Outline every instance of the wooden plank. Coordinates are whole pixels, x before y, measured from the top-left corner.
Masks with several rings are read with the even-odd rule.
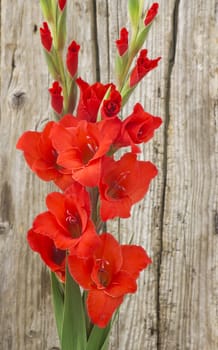
[[[42,19],[38,2],[28,2],[21,0],[15,2],[2,0],[2,26],[1,30],[2,38],[1,63],[2,71],[1,89],[2,93],[1,106],[1,137],[0,141],[1,157],[1,201],[0,268],[2,277],[0,287],[1,314],[0,319],[1,327],[0,348],[7,350],[53,350],[58,349],[58,341],[51,303],[50,290],[50,279],[48,271],[43,265],[37,255],[30,251],[25,239],[26,233],[31,226],[34,216],[45,209],[44,198],[52,187],[43,183],[32,174],[25,164],[21,152],[15,151],[15,145],[18,138],[25,130],[41,129],[51,113],[48,109],[49,101],[47,90],[50,79],[40,45],[39,34],[39,29]],[[76,33],[75,39],[82,43],[80,64],[84,74],[84,78],[95,80],[95,66],[93,16],[93,5],[88,1],[82,3],[77,1],[69,3],[69,13],[76,13],[74,22],[69,18],[70,32]],[[86,23],[86,31],[77,30]]]
[[[148,75],[141,87],[137,88],[126,109],[127,116],[136,101],[141,101],[147,111],[163,117],[165,123],[153,140],[143,147],[142,158],[151,160],[159,167],[159,175],[154,181],[147,197],[135,207],[131,219],[111,223],[108,228],[125,243],[134,232],[134,242],[144,245],[154,262],[140,277],[138,294],[126,298],[113,331],[110,349],[130,350],[153,349],[182,350],[215,350],[218,346],[218,301],[217,237],[215,230],[216,201],[217,195],[215,165],[217,150],[216,126],[218,121],[216,84],[217,80],[216,64],[217,50],[216,46],[217,34],[216,1],[191,0],[188,4],[183,0],[161,0],[160,5],[160,14],[150,33],[147,45],[152,57],[163,56],[160,67]],[[38,2],[2,0],[1,53],[1,132],[0,147],[1,161],[0,270],[2,281],[0,285],[0,317],[1,327],[0,348],[6,350],[58,350],[59,346],[51,306],[49,274],[36,255],[28,247],[25,240],[25,233],[31,225],[34,216],[45,209],[44,197],[52,187],[39,181],[24,164],[23,158],[15,149],[16,140],[24,130],[41,128],[50,115],[47,88],[50,82],[39,41],[38,29],[41,17]],[[74,38],[81,44],[80,59],[80,71],[83,78],[91,83],[100,78],[104,82],[113,79],[114,42],[121,27],[127,23],[126,1],[99,0],[69,1],[69,40]]]
[[[217,174],[215,165],[217,153],[217,61],[217,20],[215,16],[216,1],[182,1],[175,1],[174,22],[168,79],[169,100],[166,109],[166,142],[167,146],[166,161],[166,181],[160,278],[160,349],[214,350],[218,348],[218,315],[217,311],[218,293],[217,285],[218,281],[218,260],[217,255],[218,237],[215,233],[214,219],[216,212],[217,198]]]
[[[128,242],[134,233],[134,243],[143,245],[152,258],[153,264],[142,275],[139,280],[137,294],[128,296],[121,308],[119,318],[114,327],[113,335],[111,339],[111,349],[125,349],[129,350],[156,349],[158,340],[158,298],[159,288],[158,284],[161,232],[163,182],[164,156],[164,126],[156,134],[155,138],[143,147],[143,151],[140,158],[153,161],[159,167],[159,175],[154,181],[149,192],[143,201],[134,207],[131,219],[110,223],[108,226],[112,233],[118,236],[122,242]],[[167,60],[169,53],[172,24],[173,1],[162,4],[160,8],[160,13],[149,35],[146,45],[149,51],[150,57],[164,56],[158,68],[147,76],[135,91],[129,102],[125,113],[126,117],[131,112],[135,103],[140,101],[146,110],[155,115],[165,116],[165,104],[168,64]],[[118,37],[119,30],[124,26],[130,28],[127,13],[127,1],[104,1],[98,0],[97,5],[97,28],[100,64],[100,77],[106,82],[109,77],[114,82],[114,61],[116,50],[115,41]],[[145,4],[151,5],[151,1]],[[109,75],[106,68],[109,67]]]

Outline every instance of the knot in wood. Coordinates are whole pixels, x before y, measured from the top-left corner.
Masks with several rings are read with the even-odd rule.
[[[9,227],[9,222],[0,222],[0,235],[7,234],[9,230],[10,226]]]
[[[21,91],[15,91],[17,92],[13,92],[10,99],[11,107],[14,109],[21,109],[24,105],[26,101],[26,93]]]

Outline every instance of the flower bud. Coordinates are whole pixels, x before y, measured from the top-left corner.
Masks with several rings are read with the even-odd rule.
[[[69,74],[70,72],[71,77],[74,77],[77,72],[78,66],[78,54],[80,47],[75,41],[72,41],[68,48],[68,50],[66,58],[66,63]]]
[[[161,57],[151,60],[147,57],[147,51],[148,50],[144,49],[142,50],[141,50],[138,58],[137,61],[136,65],[133,69],[130,76],[130,88],[131,88],[137,84],[147,73],[157,67],[158,63],[161,58]]]
[[[153,20],[156,16],[158,12],[159,6],[159,4],[157,3],[153,3],[149,10],[148,11],[145,18],[144,22],[145,26],[148,26]]]
[[[43,27],[40,28],[40,32],[41,42],[45,50],[47,50],[49,52],[51,51],[52,45],[52,39],[51,32],[48,26],[47,22],[43,22]]]
[[[59,0],[58,2],[59,8],[62,12],[63,11],[66,5],[66,2],[68,1],[64,0]]]
[[[120,56],[123,56],[126,52],[128,49],[128,32],[126,28],[125,27],[120,30],[120,37],[117,41],[116,39],[116,45]]]
[[[51,98],[51,105],[55,112],[59,114],[61,114],[63,109],[63,96],[61,95],[62,91],[62,89],[58,81],[54,81],[52,86],[49,90]]]

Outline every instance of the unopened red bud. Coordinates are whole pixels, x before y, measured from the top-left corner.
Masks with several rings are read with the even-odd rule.
[[[74,77],[77,71],[78,67],[78,55],[80,47],[75,41],[72,41],[69,47],[68,48],[66,59],[66,63],[69,74],[70,72],[71,77]]]
[[[136,66],[133,69],[130,76],[130,88],[131,88],[137,84],[147,73],[157,67],[158,63],[161,58],[162,57],[159,57],[155,59],[152,60],[147,57],[147,51],[148,50],[144,49],[140,51],[140,54],[137,60]]]
[[[64,0],[59,0],[58,2],[60,10],[63,11],[66,5],[66,2],[68,1]]]
[[[120,56],[124,55],[128,49],[128,32],[126,28],[125,27],[120,30],[120,37],[117,41],[116,39],[116,45]]]
[[[58,81],[54,81],[52,86],[49,90],[51,98],[51,105],[55,112],[58,112],[56,113],[61,114],[63,109],[63,96],[61,95],[62,91],[62,89]]]
[[[144,21],[145,26],[149,25],[153,20],[156,16],[158,12],[159,6],[159,4],[157,3],[153,3],[149,10],[148,11]]]
[[[40,28],[40,35],[42,44],[45,49],[49,52],[51,51],[52,43],[52,39],[51,32],[48,26],[47,22],[43,22],[43,27]]]

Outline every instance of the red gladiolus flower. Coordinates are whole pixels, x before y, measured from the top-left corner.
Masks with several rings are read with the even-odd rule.
[[[144,22],[145,26],[149,25],[153,20],[156,16],[158,12],[159,6],[159,4],[157,3],[153,3],[149,10],[148,11],[145,18]]]
[[[65,272],[66,256],[66,252],[67,251],[56,248],[56,247],[53,240],[47,236],[45,235],[36,233],[33,229],[32,229],[28,231],[27,235],[27,239],[30,246],[32,250],[40,254],[41,257],[44,262],[52,271],[56,273],[59,278],[64,282],[65,280]]]
[[[42,132],[28,131],[23,134],[19,139],[17,143],[16,148],[21,150],[24,152],[24,156],[27,163],[33,172],[35,172],[42,180],[49,181],[54,181],[57,186],[63,190],[69,186],[74,181],[70,172],[68,172],[62,167],[57,164],[57,158],[58,154],[56,150],[53,146],[50,137],[52,128],[56,124],[53,122],[48,122]]]
[[[102,328],[106,327],[112,316],[115,310],[119,307],[123,300],[125,294],[130,293],[135,293],[137,289],[136,279],[138,278],[140,271],[146,268],[151,262],[145,251],[142,247],[133,245],[120,245],[111,234],[107,233],[100,234],[100,243],[97,249],[94,251],[93,256],[87,259],[82,259],[75,255],[70,254],[68,258],[69,270],[75,281],[79,284],[86,290],[88,290],[87,305],[88,314],[92,322]]]
[[[62,87],[60,85],[58,81],[54,81],[52,86],[49,90],[51,98],[51,105],[55,112],[59,114],[61,114],[63,109],[63,96],[61,95],[62,91]]]
[[[108,88],[113,86],[113,84],[108,84],[104,85],[98,82],[92,85],[90,85],[84,81],[80,78],[79,77],[76,81],[80,89],[80,97],[77,110],[77,118],[80,120],[88,120],[86,121],[95,123],[96,121],[100,105],[105,95],[108,90]]]
[[[152,116],[152,115],[144,111],[143,107],[138,103],[134,107],[133,113],[128,117],[124,120],[122,133],[123,135],[123,144],[132,146],[132,151],[138,152],[140,150],[134,145],[149,141],[154,135],[154,130],[158,128],[162,123],[161,118]]]
[[[116,45],[120,56],[123,56],[126,52],[128,49],[128,32],[126,28],[122,28],[120,31],[120,37],[117,41],[116,39]]]
[[[130,76],[130,87],[132,87],[136,85],[148,72],[157,67],[158,63],[161,58],[162,57],[159,57],[153,60],[150,60],[147,56],[147,51],[148,50],[144,49],[140,51],[140,54],[137,60],[136,66],[133,69]]]
[[[139,161],[136,159],[136,155],[132,153],[125,153],[120,160],[116,161],[109,157],[106,158],[102,166],[102,175],[100,185],[99,187],[101,204],[100,207],[100,215],[103,221],[106,221],[115,217],[119,217],[126,218],[130,216],[130,212],[131,206],[143,198],[147,191],[151,181],[157,174],[157,169],[151,162]]]
[[[65,167],[72,172],[73,179],[85,186],[91,186],[89,187],[97,186],[100,180],[102,159],[109,150],[120,130],[120,123],[118,119],[105,120],[98,123],[89,123],[84,120],[76,120],[78,127],[65,129],[59,124],[54,127],[52,133],[52,141],[59,154],[57,162],[61,166]]]
[[[66,63],[69,74],[70,72],[71,77],[74,77],[77,72],[78,66],[78,54],[80,47],[75,41],[72,41],[72,42],[68,48],[67,56],[66,59]]]
[[[110,94],[109,98],[104,100],[103,103],[102,110],[101,108],[101,113],[102,119],[109,119],[113,117],[116,117],[118,114],[120,112],[122,99],[120,94],[116,89],[112,89]]]
[[[42,44],[45,49],[49,52],[51,51],[52,43],[52,39],[51,32],[48,26],[47,22],[43,22],[43,27],[40,28],[40,35]]]
[[[59,0],[58,2],[60,10],[63,11],[65,7],[66,4],[66,0]]]
[[[62,250],[70,249],[76,254],[83,257],[89,256],[95,248],[99,241],[99,238],[95,230],[94,225],[90,219],[90,203],[89,196],[85,189],[80,184],[76,183],[66,189],[65,193],[54,192],[49,194],[46,199],[46,203],[48,208],[48,211],[38,215],[35,219],[33,225],[33,229],[36,233],[43,234],[49,237],[53,240],[56,247]]]

